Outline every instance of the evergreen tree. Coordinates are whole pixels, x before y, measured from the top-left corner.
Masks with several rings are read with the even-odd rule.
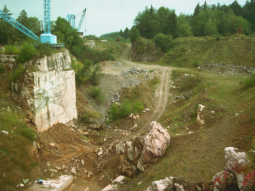
[[[203,10],[206,11],[207,7],[207,2],[205,1],[203,6]]]
[[[130,38],[129,37],[129,29],[126,27],[125,31],[124,29],[123,37],[126,39]]]
[[[193,17],[198,16],[199,12],[200,14],[201,9],[199,4],[199,2],[195,8],[193,15]]]
[[[133,43],[138,39],[141,37],[139,31],[136,27],[137,26],[133,26],[130,31],[130,41]]]

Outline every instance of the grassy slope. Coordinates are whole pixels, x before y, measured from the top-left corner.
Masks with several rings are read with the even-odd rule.
[[[99,41],[95,41],[96,46],[95,49],[95,50],[99,50],[101,51],[105,50],[109,50],[112,55],[116,58],[120,56],[120,55],[127,46],[125,43],[121,42],[117,43],[118,42],[112,42],[106,41],[108,42],[102,42],[98,40]]]
[[[222,37],[220,41],[216,41],[213,37],[195,37],[181,38],[175,39],[175,44],[173,48],[158,61],[158,63],[166,65],[185,67],[194,67],[194,63],[199,65],[208,62],[222,63],[223,62],[227,64],[241,65],[250,66],[255,66],[255,42],[254,38],[243,36],[245,35],[234,35],[230,37]]]
[[[6,190],[15,190],[16,186],[18,182],[22,182],[22,179],[30,178],[30,170],[37,164],[36,160],[32,157],[31,149],[33,144],[32,140],[36,139],[36,133],[33,129],[28,127],[22,120],[25,116],[24,115],[24,111],[18,108],[16,103],[12,100],[10,96],[9,82],[9,73],[6,69],[4,73],[0,73],[0,137],[0,188],[4,188]],[[10,133],[5,136],[1,131],[4,130]],[[9,111],[6,110],[9,106]]]
[[[210,182],[211,178],[217,173],[223,170],[225,164],[224,153],[224,148],[230,146],[236,147],[245,151],[249,150],[251,145],[252,140],[255,136],[254,120],[255,116],[255,88],[244,90],[239,83],[244,77],[240,75],[232,76],[221,75],[205,72],[199,72],[190,70],[189,72],[194,76],[186,79],[181,77],[184,72],[177,72],[175,82],[179,83],[179,88],[170,90],[173,96],[180,95],[188,90],[191,94],[189,100],[178,100],[170,98],[168,105],[164,114],[159,121],[163,127],[171,126],[168,130],[172,138],[171,143],[164,157],[133,179],[127,185],[123,185],[123,190],[143,190],[149,186],[152,181],[162,179],[168,176],[183,177],[186,181],[195,182],[205,181]],[[196,122],[196,115],[191,112],[196,112],[198,103],[205,105],[205,120],[206,124],[204,128],[200,129]],[[196,133],[188,135],[186,128]],[[189,84],[189,80],[193,82],[199,79],[195,85]],[[139,187],[137,183],[142,181],[142,183]],[[216,112],[213,115],[211,112],[212,110]],[[190,85],[194,86],[190,91]],[[176,135],[183,133],[181,136]]]

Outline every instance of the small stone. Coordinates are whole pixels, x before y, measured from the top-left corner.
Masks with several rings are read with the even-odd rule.
[[[104,177],[104,175],[102,176],[101,177],[99,180],[100,183],[101,181]]]
[[[74,167],[72,167],[71,172],[73,174],[76,176],[76,171]]]
[[[138,185],[142,184],[142,181],[138,183]]]
[[[85,164],[83,159],[82,161],[81,159],[81,164],[84,165]]]
[[[29,182],[29,179],[23,179],[23,183],[26,184]]]

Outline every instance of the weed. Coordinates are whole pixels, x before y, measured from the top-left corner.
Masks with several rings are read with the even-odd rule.
[[[33,59],[34,55],[35,55],[36,51],[35,47],[31,44],[30,44],[27,42],[25,42],[21,47],[18,55],[17,62],[19,63],[23,63],[29,60]]]
[[[20,63],[19,62],[18,66],[14,71],[10,72],[10,80],[11,82],[15,82],[23,77],[25,70],[24,66]]]
[[[246,90],[247,89],[251,88],[255,86],[255,73],[249,76],[249,77],[244,80],[243,86]]]
[[[21,130],[21,132],[25,137],[26,137],[31,140],[36,140],[37,136],[37,133],[32,129],[28,127],[24,128]]]
[[[171,75],[171,79],[174,80],[178,77],[181,76],[181,72],[178,70],[172,70]]]
[[[4,53],[7,54],[18,54],[19,52],[16,46],[8,45],[6,46],[5,47]]]

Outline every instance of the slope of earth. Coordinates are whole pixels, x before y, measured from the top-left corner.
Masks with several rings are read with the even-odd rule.
[[[159,121],[163,126],[168,128],[168,131],[172,137],[170,145],[164,157],[156,163],[150,166],[147,170],[128,182],[128,184],[123,186],[122,190],[143,190],[149,186],[151,182],[171,176],[178,177],[192,183],[201,182],[209,184],[213,176],[224,168],[225,164],[224,153],[224,147],[235,147],[243,151],[247,151],[251,149],[251,145],[255,135],[254,123],[255,101],[255,88],[245,89],[239,83],[249,76],[237,75],[231,76],[220,74],[197,71],[188,71],[176,70],[171,72],[173,83],[170,88],[170,97],[164,113],[160,118]],[[199,125],[196,121],[198,107],[199,103],[205,106],[202,114],[205,121],[204,125]],[[139,181],[143,183],[138,185]]]
[[[174,47],[159,60],[158,63],[171,66],[184,67],[197,67],[204,63],[221,63],[237,65],[251,66],[255,66],[255,38],[243,35],[234,35],[229,37],[221,37],[221,40],[217,41],[212,37],[195,37],[179,38],[175,39],[175,43]]]

